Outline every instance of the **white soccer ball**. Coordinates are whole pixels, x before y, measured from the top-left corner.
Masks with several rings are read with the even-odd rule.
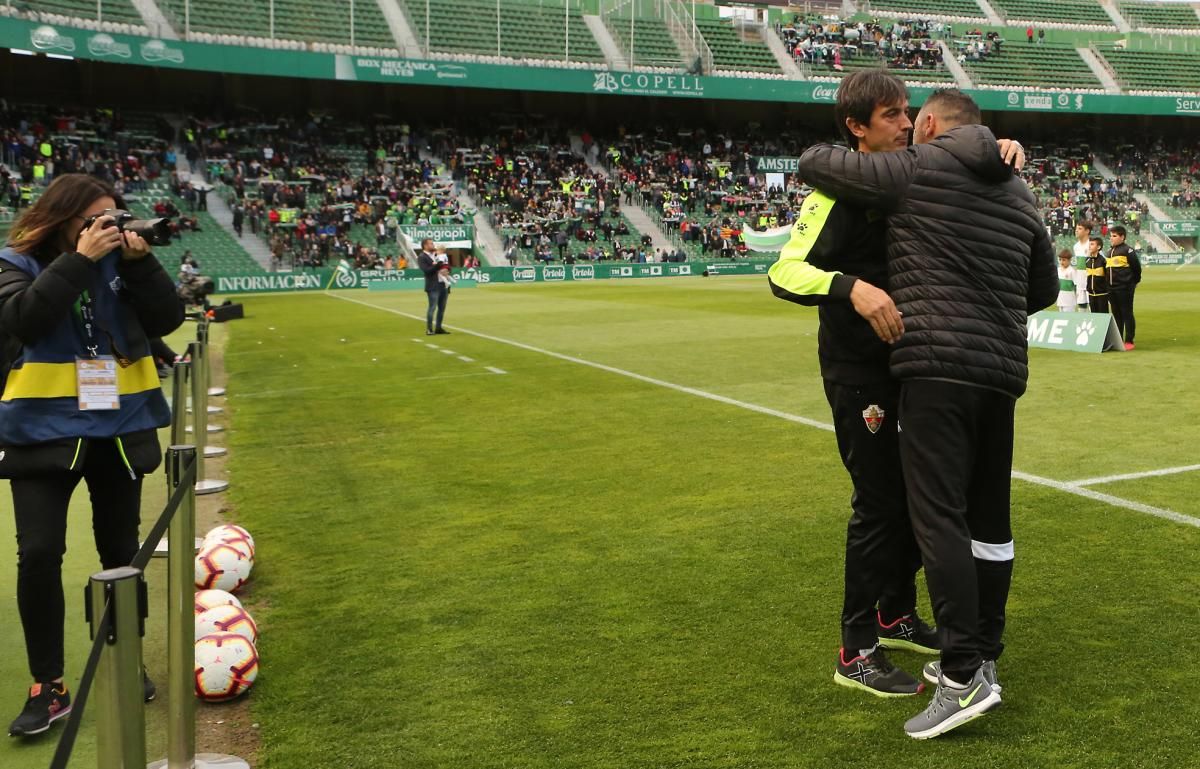
[[[250,576],[253,561],[241,551],[231,545],[223,544],[216,544],[203,549],[195,558],[195,587],[204,590],[214,588],[231,592],[237,592]]]
[[[231,524],[225,524],[216,527],[208,532],[202,542],[201,549],[214,544],[230,544],[245,552],[252,560],[255,556],[255,544],[253,538],[245,528]]]
[[[241,635],[217,632],[200,638],[195,645],[195,686],[197,698],[212,702],[231,700],[249,690],[257,677],[259,660],[255,645]]]
[[[218,606],[229,605],[238,607],[242,606],[239,600],[231,593],[224,590],[210,589],[195,592],[194,610],[195,616]]]
[[[253,644],[257,644],[258,636],[257,626],[250,614],[241,606],[224,605],[212,608],[195,617],[195,636],[196,640],[213,633],[224,632],[234,633],[243,636]]]

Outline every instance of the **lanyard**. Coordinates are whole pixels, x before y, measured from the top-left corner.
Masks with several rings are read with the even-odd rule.
[[[93,359],[98,357],[99,344],[96,334],[95,311],[95,301],[91,296],[89,291],[84,290],[74,305],[74,310],[84,337],[84,345]]]
[[[115,340],[109,331],[99,324],[96,316],[95,301],[89,291],[85,290],[76,301],[73,307],[77,319],[82,332],[84,345],[91,358],[95,359],[99,357],[99,341],[96,334],[97,330],[103,332],[109,343],[111,354],[122,368],[132,365],[133,361],[119,350]]]

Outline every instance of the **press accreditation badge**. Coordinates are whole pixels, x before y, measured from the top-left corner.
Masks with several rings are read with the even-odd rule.
[[[116,410],[120,408],[117,380],[117,362],[112,356],[102,356],[94,359],[76,359],[77,386],[79,407],[81,411],[96,410]]]

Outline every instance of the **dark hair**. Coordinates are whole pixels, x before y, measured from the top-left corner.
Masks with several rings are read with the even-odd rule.
[[[1103,239],[1099,237],[1091,237],[1088,242],[1093,242],[1098,244],[1099,246],[1103,246]]]
[[[982,123],[981,111],[975,101],[967,94],[956,88],[948,88],[935,91],[922,106],[936,111],[941,121],[947,124],[944,128],[949,128],[964,125],[973,125]]]
[[[1110,229],[1110,234],[1115,235],[1119,235],[1123,237],[1127,236],[1127,231],[1125,227],[1121,225],[1116,225]]]
[[[423,251],[426,243],[434,244],[433,239],[429,238],[423,238],[420,242],[420,246]]]
[[[1076,227],[1083,227],[1087,229],[1089,233],[1092,229],[1094,225],[1090,221],[1084,220],[1080,220],[1076,222]]]
[[[14,224],[7,240],[7,245],[19,253],[47,262],[59,255],[59,236],[65,226],[74,218],[80,216],[98,199],[104,197],[113,197],[118,209],[123,209],[125,205],[123,200],[108,183],[90,175],[76,173],[61,175],[53,181],[33,204],[23,212]]]
[[[873,68],[854,72],[844,78],[838,88],[835,109],[835,117],[840,134],[849,142],[851,148],[858,148],[858,138],[851,132],[846,124],[848,117],[865,126],[870,124],[872,114],[877,106],[900,104],[908,100],[908,92],[903,81],[881,69]]]

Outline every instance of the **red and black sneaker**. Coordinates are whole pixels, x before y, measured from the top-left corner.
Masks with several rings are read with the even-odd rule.
[[[877,648],[868,654],[856,656],[847,660],[845,648],[839,651],[833,682],[846,687],[861,689],[880,697],[896,697],[917,695],[923,691],[925,685],[892,664],[882,649]]]
[[[55,683],[36,683],[31,686],[29,696],[22,712],[9,726],[9,736],[30,736],[46,732],[52,723],[68,715],[71,710],[70,697],[63,682]]]
[[[936,629],[925,623],[915,612],[905,615],[885,624],[882,614],[877,612],[877,635],[880,647],[893,650],[897,649],[908,650],[926,654],[939,654],[940,644]]]

